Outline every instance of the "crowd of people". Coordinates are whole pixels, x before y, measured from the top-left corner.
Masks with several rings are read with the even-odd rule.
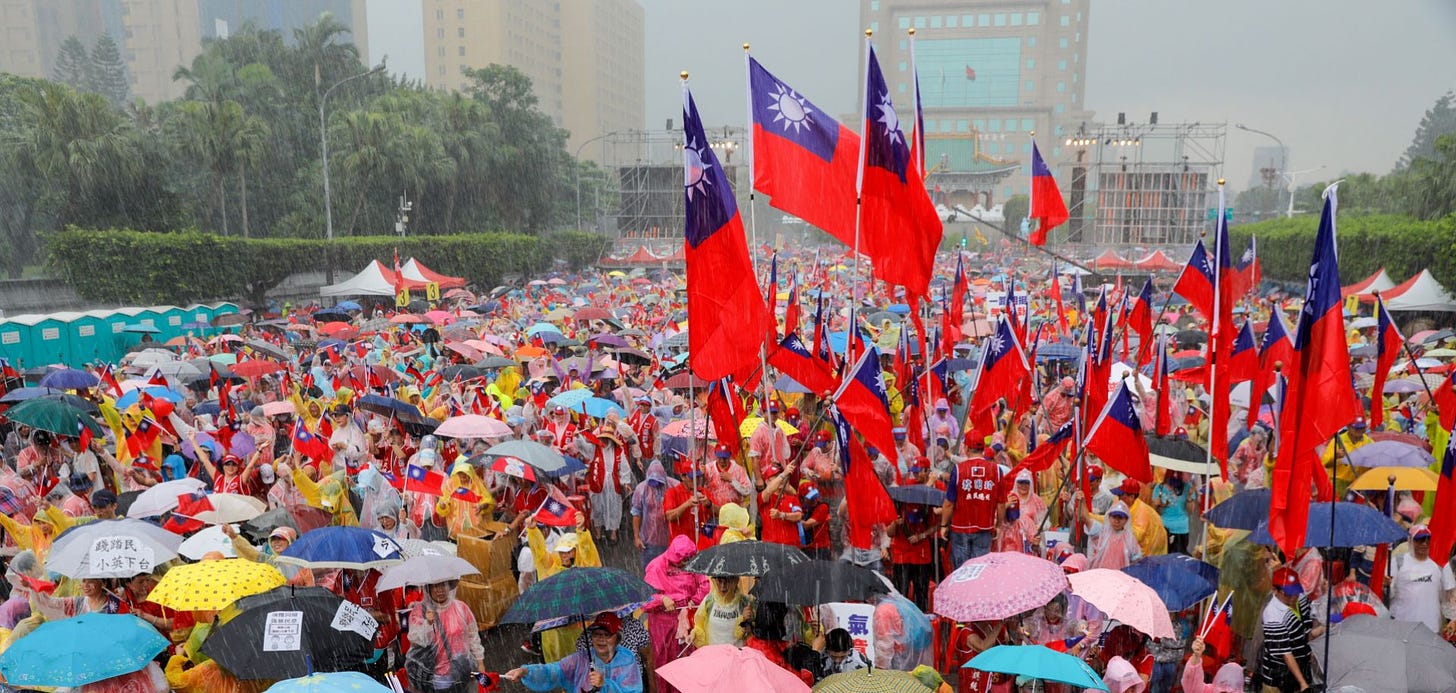
[[[1082,393],[1074,357],[1036,358],[1032,402],[997,406],[990,428],[970,415],[975,353],[987,333],[985,298],[1009,283],[1030,300],[1019,309],[1046,345],[1076,340],[1087,314],[1018,250],[974,258],[965,337],[937,361],[921,358],[907,318],[883,295],[852,306],[849,273],[804,251],[779,257],[798,285],[818,287],[814,345],[846,330],[880,349],[894,448],[864,450],[896,510],[858,546],[847,530],[853,495],[824,396],[769,372],[726,393],[735,426],[723,429],[712,384],[695,379],[682,358],[686,317],[676,275],[592,271],[483,295],[453,293],[427,317],[360,305],[346,321],[312,321],[316,307],[293,308],[222,335],[187,337],[84,370],[95,383],[68,390],[63,401],[97,421],[97,434],[5,421],[0,486],[8,598],[0,607],[5,649],[46,623],[83,614],[135,614],[170,642],[152,665],[133,675],[76,687],[82,691],[262,691],[272,682],[238,677],[201,652],[217,614],[167,608],[147,598],[174,563],[123,579],[73,579],[48,569],[48,549],[68,528],[130,515],[123,506],[151,487],[191,478],[210,493],[251,497],[286,520],[254,537],[226,523],[220,529],[237,558],[273,565],[290,585],[321,587],[367,610],[379,625],[365,672],[413,691],[468,691],[509,680],[531,690],[675,691],[655,670],[713,644],[751,648],[807,685],[866,667],[907,671],[929,691],[1070,690],[1069,685],[960,666],[997,645],[1040,644],[1086,661],[1111,691],[1303,691],[1318,681],[1310,645],[1328,626],[1359,614],[1418,622],[1456,643],[1456,579],[1444,557],[1430,556],[1431,493],[1348,491],[1348,499],[1381,509],[1409,529],[1396,547],[1308,548],[1290,556],[1201,518],[1211,506],[1266,485],[1273,461],[1269,412],[1258,406],[1233,416],[1227,479],[1156,466],[1151,480],[1131,479],[1094,457],[1067,451],[1037,470],[1021,463],[1075,416]],[[337,525],[365,527],[397,541],[452,542],[484,535],[509,537],[518,591],[575,568],[611,565],[640,575],[656,594],[626,613],[606,611],[522,639],[535,663],[515,668],[482,645],[479,606],[460,596],[456,579],[395,590],[377,590],[380,572],[279,560],[302,535]],[[1055,562],[1066,575],[1127,568],[1152,557],[1181,553],[1217,568],[1215,597],[1233,605],[1227,637],[1212,637],[1206,601],[1171,613],[1173,637],[1154,637],[1110,616],[1072,590],[1011,618],[957,623],[936,614],[936,590],[951,572],[972,560],[1009,551]],[[837,625],[830,607],[759,600],[754,578],[688,572],[690,559],[713,546],[752,541],[785,545],[815,560],[847,562],[883,577],[888,589],[870,598],[870,628]],[[1425,449],[1444,450],[1435,405],[1425,394],[1389,403],[1382,432],[1357,419],[1324,456],[1341,494],[1354,479],[1348,454],[1386,432]],[[1178,424],[1168,438],[1198,447],[1212,435],[1203,386],[1175,379],[1162,394],[1136,373],[1132,378],[1146,430],[1163,414]],[[503,461],[490,448],[516,439],[537,443],[580,465],[562,474]],[[481,432],[447,435],[444,427],[482,418],[495,422]],[[1185,307],[1161,319],[1194,330],[1200,318]],[[797,287],[776,299],[781,310],[801,310]],[[1250,319],[1284,320],[1266,304],[1250,305]],[[6,389],[36,384],[11,367]]]

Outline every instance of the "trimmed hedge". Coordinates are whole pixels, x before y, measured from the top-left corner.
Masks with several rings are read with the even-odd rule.
[[[84,299],[130,305],[179,304],[239,298],[255,304],[262,303],[266,292],[294,273],[324,270],[326,243],[318,239],[245,239],[192,231],[159,233],[128,230],[92,230],[73,227],[49,236],[47,265],[52,273],[68,281]],[[390,265],[397,248],[401,260],[413,257],[438,272],[463,278],[482,287],[499,284],[507,275],[536,273],[547,269],[555,256],[573,264],[586,254],[586,248],[606,245],[606,238],[583,232],[570,232],[568,244],[528,235],[503,233],[397,238],[389,236],[336,238],[330,249],[337,277],[346,278],[376,258]]]
[[[1456,286],[1456,215],[1430,221],[1391,215],[1339,215],[1336,225],[1341,281],[1347,284],[1363,279],[1383,266],[1394,281],[1401,282],[1427,268],[1444,287]],[[1317,214],[1286,219],[1277,219],[1230,228],[1231,252],[1241,253],[1251,235],[1256,236],[1259,256],[1266,278],[1286,281],[1304,281],[1307,276],[1319,219]]]

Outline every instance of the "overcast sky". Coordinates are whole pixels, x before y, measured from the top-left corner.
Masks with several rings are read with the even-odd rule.
[[[1237,122],[1275,134],[1290,148],[1293,171],[1324,165],[1326,170],[1301,177],[1302,182],[1346,171],[1387,172],[1405,149],[1424,111],[1443,93],[1456,87],[1456,3],[1451,0],[1285,0],[1225,0],[1214,4],[1159,0],[1096,1],[1090,10],[1085,101],[1101,120],[1112,120],[1120,110],[1139,123],[1156,109],[1162,122],[1228,122],[1225,175],[1236,189],[1247,183],[1254,147],[1273,144],[1267,138],[1232,128]],[[646,10],[647,128],[663,128],[668,117],[680,126],[681,101],[677,72],[689,69],[698,106],[707,124],[745,124],[745,82],[741,44],[750,41],[756,58],[832,115],[856,111],[860,31],[857,0],[639,0]],[[420,0],[370,0],[370,26],[392,28],[371,31],[371,54],[391,53],[390,67],[423,66],[423,56],[409,42],[380,36],[418,36]]]

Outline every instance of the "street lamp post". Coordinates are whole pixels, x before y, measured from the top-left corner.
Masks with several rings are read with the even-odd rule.
[[[589,139],[581,143],[574,154],[576,210],[576,230],[582,230],[581,207],[580,170],[580,153],[587,145],[611,136],[619,134],[619,131],[611,131]]]
[[[328,158],[328,145],[326,125],[326,101],[334,90],[346,83],[382,72],[386,67],[382,64],[370,70],[338,81],[324,91],[319,100],[319,113],[322,167],[326,222],[326,283],[334,284],[334,270],[331,253],[333,235],[330,176]]]
[[[1281,153],[1281,167],[1282,171],[1287,171],[1289,165],[1288,152],[1287,148],[1281,139],[1269,132],[1248,127],[1242,123],[1234,125],[1236,128],[1270,138],[1279,146]],[[1292,216],[1292,203],[1294,192],[1291,179],[1291,186],[1289,190],[1290,201],[1289,210],[1286,216]]]
[[[1281,172],[1281,175],[1288,179],[1290,191],[1289,199],[1286,214],[1286,218],[1292,218],[1294,207],[1294,192],[1297,188],[1296,183],[1296,177],[1301,174],[1308,173],[1324,169],[1325,165],[1318,166],[1298,171]]]

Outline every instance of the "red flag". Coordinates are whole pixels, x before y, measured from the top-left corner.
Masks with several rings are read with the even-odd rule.
[[[434,496],[443,496],[443,487],[446,482],[446,476],[438,471],[417,465],[411,464],[406,467],[404,490],[408,492],[416,492]]]
[[[867,41],[866,98],[859,180],[860,200],[860,251],[871,259],[875,277],[888,283],[905,287],[907,294],[926,296],[933,269],[934,258],[942,237],[942,223],[917,168],[910,164],[909,144],[902,129],[872,45]]]
[[[1444,565],[1451,554],[1453,544],[1456,544],[1456,435],[1452,435],[1442,459],[1440,475],[1430,523],[1431,538],[1430,557],[1438,563]]]
[[[319,433],[311,433],[300,418],[294,425],[292,437],[292,446],[294,451],[317,462],[332,461],[333,451],[328,442],[328,438]]]
[[[1058,328],[1061,335],[1068,335],[1071,333],[1065,311],[1063,297],[1058,274],[1055,265],[1055,260],[1053,264],[1049,291],[1053,298],[1056,309]]]
[[[1251,386],[1250,395],[1250,415],[1246,426],[1251,430],[1257,420],[1257,414],[1263,398],[1274,384],[1276,363],[1286,369],[1293,364],[1295,353],[1293,343],[1277,306],[1271,312],[1271,316],[1260,344],[1259,367]]]
[[[140,456],[144,451],[149,450],[161,432],[158,426],[151,418],[143,418],[138,424],[135,430],[125,437],[129,452],[135,457]]]
[[[77,452],[83,452],[89,449],[93,439],[93,434],[89,427],[83,422],[78,419],[77,426],[78,431],[77,440]]]
[[[105,364],[99,370],[97,374],[101,384],[105,385],[113,394],[116,397],[120,397],[123,393],[118,382],[115,377],[113,368],[111,364]]]
[[[1087,452],[1096,455],[1103,463],[1133,479],[1146,483],[1152,482],[1150,454],[1141,424],[1140,414],[1125,380],[1120,385],[1088,432],[1084,445]]]
[[[1214,258],[1208,253],[1201,239],[1196,241],[1187,263],[1174,284],[1173,291],[1184,298],[1207,319],[1212,320],[1214,316],[1214,293],[1217,282],[1215,275]]]
[[[547,484],[547,497],[535,514],[537,521],[541,524],[553,527],[571,527],[575,525],[577,512],[571,502],[555,484]]]
[[[797,335],[802,316],[802,308],[800,303],[798,283],[796,273],[791,277],[785,310],[784,325],[784,335]]]
[[[951,353],[955,344],[960,342],[963,337],[964,311],[966,297],[969,291],[968,279],[964,270],[963,255],[957,251],[957,259],[956,270],[950,302],[946,307],[944,314],[943,334],[946,353]]]
[[[1245,295],[1259,285],[1262,280],[1262,269],[1257,255],[1256,238],[1251,235],[1248,246],[1236,265],[1234,269],[1234,278],[1231,284],[1230,296],[1236,299]]]
[[[1009,493],[1016,477],[1020,471],[1025,470],[1036,473],[1049,469],[1066,451],[1074,443],[1075,424],[1070,420],[1066,422],[1045,441],[1041,442],[1014,467],[1002,477],[1000,492]]]
[[[1257,376],[1259,368],[1258,355],[1251,322],[1246,321],[1235,340],[1226,371],[1229,375],[1227,382],[1233,384],[1252,380]],[[1254,399],[1251,391],[1250,406],[1251,413],[1257,413],[1257,403]]]
[[[830,115],[771,74],[752,58],[747,56],[753,133],[753,188],[769,196],[771,206],[793,215],[826,232],[848,246],[855,244],[856,210],[855,200],[856,160],[860,147],[859,136],[833,119]]]
[[[1213,650],[1213,656],[1218,659],[1227,659],[1231,657],[1232,653],[1233,634],[1231,628],[1231,623],[1233,608],[1230,594],[1216,611],[1210,612],[1201,625],[1198,632],[1207,646]]]
[[[206,493],[199,491],[177,496],[178,504],[167,521],[163,524],[163,528],[180,535],[186,535],[204,528],[207,524],[195,518],[201,513],[215,510]]]
[[[850,461],[844,477],[846,508],[846,519],[848,543],[856,548],[867,549],[873,547],[873,528],[876,524],[883,526],[892,523],[898,516],[893,501],[875,471],[873,465],[861,443],[851,436],[849,442]]]
[[[782,341],[769,355],[768,362],[782,373],[786,375],[816,394],[821,395],[831,392],[838,386],[838,380],[829,366],[810,353],[798,336],[789,331]]]
[[[1068,220],[1069,214],[1054,177],[1040,154],[1036,142],[1032,141],[1032,150],[1030,198],[1028,217],[1038,222],[1037,227],[1031,234],[1029,240],[1033,245],[1042,246],[1046,244],[1048,232],[1052,229]]]
[[[1154,434],[1160,437],[1168,436],[1173,430],[1173,413],[1171,409],[1171,397],[1169,373],[1170,363],[1170,357],[1167,347],[1166,336],[1158,336],[1156,340],[1152,361],[1154,367],[1152,379],[1157,398],[1154,422]]]
[[[893,428],[878,349],[870,345],[852,368],[847,371],[838,389],[831,398],[844,418],[862,435],[867,443],[881,450],[894,450]]]
[[[1317,234],[1306,294],[1295,338],[1296,360],[1293,368],[1288,369],[1288,398],[1280,423],[1279,449],[1271,480],[1270,534],[1288,556],[1304,544],[1310,497],[1310,483],[1323,471],[1315,448],[1328,442],[1359,413],[1352,382],[1349,355],[1345,337],[1336,245],[1335,215],[1337,195],[1334,184],[1325,190],[1325,201]]]
[[[1126,312],[1126,324],[1124,330],[1124,340],[1128,331],[1136,332],[1139,338],[1139,347],[1135,364],[1138,368],[1146,363],[1146,359],[1153,341],[1154,308],[1152,304],[1152,283],[1150,277],[1145,283],[1137,297],[1133,299],[1130,307]],[[1060,296],[1057,301],[1060,305]]]
[[[1014,404],[1017,394],[1025,393],[1029,388],[1031,371],[1024,350],[1008,315],[997,322],[996,332],[984,341],[985,348],[979,366],[969,407],[970,416],[978,419],[1003,397]]]
[[[741,444],[740,426],[743,419],[742,407],[729,378],[721,378],[709,384],[707,397],[706,410],[720,444],[728,446],[736,456],[740,450]]]
[[[159,386],[166,387],[168,384],[165,377],[159,369],[154,369],[149,379],[148,384],[152,386]]]
[[[1384,414],[1384,386],[1390,370],[1400,354],[1403,343],[1403,338],[1382,299],[1377,292],[1376,301],[1377,329],[1376,334],[1377,358],[1371,396],[1371,405],[1369,419],[1371,428],[1380,430]]]
[[[687,304],[693,322],[689,334],[690,368],[699,377],[712,381],[749,367],[759,358],[765,333],[772,328],[772,320],[754,275],[742,223],[730,183],[710,145],[690,92],[684,83],[684,145],[686,225]]]

